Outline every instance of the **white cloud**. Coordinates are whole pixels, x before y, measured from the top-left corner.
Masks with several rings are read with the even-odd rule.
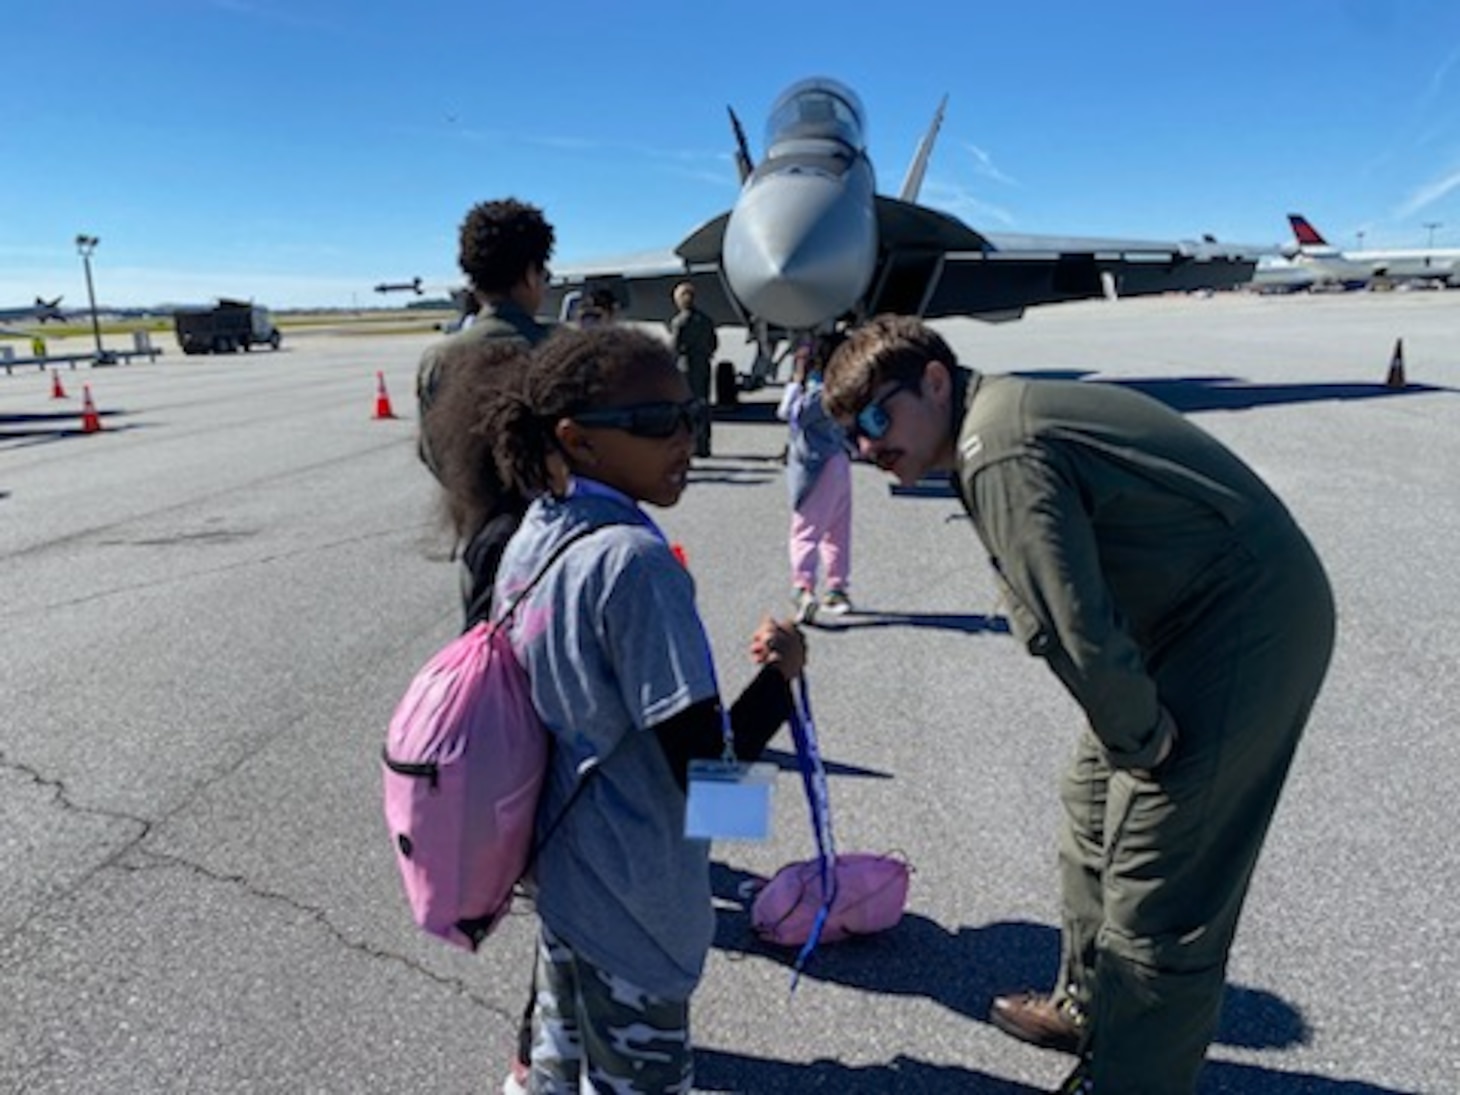
[[[923,189],[923,203],[957,217],[975,228],[993,221],[1006,228],[1015,225],[1015,217],[1006,209],[987,202],[961,187],[944,182],[940,179],[928,178]]]
[[[1449,72],[1460,59],[1460,47],[1457,47],[1446,57],[1431,75],[1423,100],[1426,104],[1435,99],[1439,94]]]
[[[961,146],[975,159],[975,174],[1009,185],[1015,186],[1019,185],[1016,180],[1002,172],[993,162],[988,153],[979,147],[964,141]]]
[[[1417,190],[1396,210],[1394,215],[1397,220],[1411,216],[1441,199],[1460,186],[1460,170],[1455,170],[1448,175],[1424,185]]]

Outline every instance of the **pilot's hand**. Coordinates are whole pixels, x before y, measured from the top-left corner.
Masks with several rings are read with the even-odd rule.
[[[767,615],[750,639],[750,653],[752,660],[761,665],[774,665],[788,682],[800,674],[806,662],[806,646],[804,636],[791,620],[777,621]]]
[[[1164,735],[1156,756],[1149,768],[1139,769],[1131,769],[1132,774],[1142,779],[1151,780],[1153,776],[1170,757],[1173,752],[1179,736],[1177,726],[1169,711],[1162,707],[1157,732]]]

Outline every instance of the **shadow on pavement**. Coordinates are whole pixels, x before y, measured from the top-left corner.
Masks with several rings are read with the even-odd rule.
[[[730,1054],[701,1047],[695,1051],[696,1068],[695,1091],[780,1095],[784,1093],[823,1092],[832,1095],[1024,1095],[1051,1090],[993,1076],[975,1069],[925,1062],[900,1055],[883,1064],[851,1066],[823,1058],[805,1064]],[[1208,1062],[1197,1087],[1198,1095],[1413,1095],[1402,1090],[1367,1083],[1223,1062]]]
[[[1452,392],[1456,389],[1415,383],[1393,388],[1382,382],[1369,383],[1339,382],[1290,384],[1251,384],[1237,377],[1215,375],[1172,378],[1108,378],[1094,381],[1139,391],[1183,413],[1217,410],[1239,410],[1272,405],[1367,399],[1384,399],[1439,392]],[[1084,380],[1092,376],[1089,370],[1055,369],[1012,373],[1033,380],[1044,379]]]
[[[82,410],[79,406],[74,409],[58,410],[54,412],[26,413],[0,413],[0,440],[53,439],[86,436],[81,426]],[[117,424],[111,420],[124,412],[102,410],[97,413],[103,424],[103,431],[113,432],[137,427]]]
[[[1010,629],[1007,617],[997,615],[885,611],[873,609],[859,609],[846,615],[837,617],[818,613],[805,623],[818,630],[831,632],[878,628],[901,627],[956,631],[968,634],[988,633],[997,634],[1008,634]]]
[[[923,1062],[901,1055],[884,1064],[851,1066],[823,1058],[809,1063],[781,1061],[730,1054],[698,1047],[695,1052],[695,1091],[763,1094],[819,1092],[829,1095],[887,1095],[892,1092],[925,1095],[1027,1095],[1043,1090],[962,1067]]]
[[[827,981],[882,994],[926,997],[967,1018],[985,1021],[995,995],[1049,986],[1059,963],[1059,932],[1056,928],[1025,921],[1001,921],[977,927],[962,926],[951,932],[927,917],[908,912],[896,928],[876,935],[820,947],[802,974],[807,979]],[[1268,991],[1228,984],[1216,1042],[1247,1050],[1280,1049],[1308,1043],[1311,1031],[1299,1010]],[[719,902],[715,946],[724,952],[765,957],[791,969],[796,951],[763,943],[752,932],[744,886],[760,877],[717,861],[712,864],[712,888]]]
[[[951,932],[928,918],[909,912],[895,929],[874,936],[823,946],[811,957],[802,977],[882,994],[924,997],[974,1021],[985,1022],[994,995],[1048,985],[1059,961],[1059,931],[1053,927],[1026,921],[1001,921],[977,927],[962,926]],[[926,1063],[900,1056],[884,1064],[855,1068],[824,1060],[804,1064],[743,1057],[697,1050],[697,1085],[709,1091],[818,1091],[860,1093],[904,1092],[1023,1092],[1038,1090],[975,1070]],[[1274,1050],[1307,1044],[1312,1034],[1300,1009],[1266,990],[1228,984],[1215,1043],[1247,1050]],[[1232,1062],[1210,1061],[1198,1091],[1252,1095],[1404,1095],[1401,1089]],[[763,944],[751,930],[745,886],[761,877],[716,860],[711,869],[712,888],[719,903],[715,946],[729,956],[764,957],[786,968],[788,981],[796,950]]]

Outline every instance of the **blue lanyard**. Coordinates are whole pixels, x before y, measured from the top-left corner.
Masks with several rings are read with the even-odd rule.
[[[790,722],[800,772],[807,799],[811,823],[817,846],[822,901],[807,940],[795,959],[791,988],[793,993],[804,965],[818,943],[836,895],[837,883],[835,865],[836,858],[826,774],[820,755],[810,706],[808,685],[803,671],[792,687],[795,693]]]

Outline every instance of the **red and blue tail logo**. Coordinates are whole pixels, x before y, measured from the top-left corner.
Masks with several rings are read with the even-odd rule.
[[[1304,246],[1324,247],[1328,246],[1327,242],[1317,230],[1300,214],[1293,214],[1289,213],[1288,217],[1294,236],[1299,245]]]

